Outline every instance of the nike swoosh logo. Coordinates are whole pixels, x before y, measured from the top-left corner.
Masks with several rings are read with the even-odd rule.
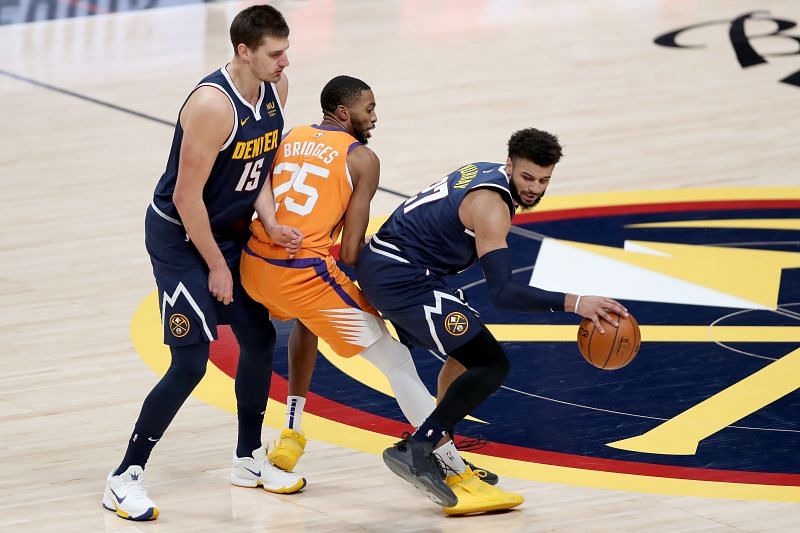
[[[161,439],[156,439],[149,437],[147,437],[147,440],[151,442],[157,442]]]
[[[242,120],[240,120],[241,127],[242,126],[244,126],[247,121],[248,121],[250,117],[249,116]]]
[[[253,471],[246,467],[242,467],[246,470],[252,474],[258,477],[262,476],[261,475],[260,469],[259,471]]]
[[[121,504],[127,497],[127,495],[121,498],[115,493],[113,489],[110,489],[112,493],[117,501],[117,502]]]

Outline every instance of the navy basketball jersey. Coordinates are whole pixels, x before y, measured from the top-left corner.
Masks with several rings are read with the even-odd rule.
[[[209,215],[212,231],[218,241],[238,241],[249,236],[248,227],[254,211],[253,205],[271,169],[280,139],[284,123],[283,110],[274,84],[261,83],[260,98],[254,107],[239,94],[224,66],[202,79],[195,89],[202,86],[213,86],[227,95],[234,109],[234,120],[231,133],[218,154],[203,192],[203,198]],[[172,200],[177,178],[183,129],[177,122],[166,169],[156,187],[152,206],[161,217],[176,224],[181,224],[180,217]]]
[[[481,188],[496,189],[507,203],[512,217],[515,209],[504,164],[485,162],[478,162],[465,165],[422,191],[399,206],[377,233],[375,244],[388,243],[396,256],[425,267],[435,274],[451,274],[463,270],[477,261],[474,232],[464,227],[458,213],[461,202],[470,191]]]

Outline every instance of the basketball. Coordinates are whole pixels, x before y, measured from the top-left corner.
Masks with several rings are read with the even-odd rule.
[[[601,318],[605,333],[601,334],[590,319],[584,318],[579,327],[577,337],[578,346],[581,353],[587,362],[600,369],[611,370],[622,368],[631,362],[637,354],[640,346],[641,336],[638,321],[629,313],[627,318],[619,316],[615,313],[610,313],[612,317],[617,318],[619,323],[619,327],[615,327]]]

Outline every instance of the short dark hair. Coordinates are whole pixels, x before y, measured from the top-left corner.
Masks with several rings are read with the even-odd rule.
[[[371,89],[364,81],[347,75],[339,75],[330,80],[324,87],[321,92],[320,101],[323,113],[334,113],[336,109],[339,105],[349,106],[360,97],[361,93]]]
[[[266,5],[254,5],[243,10],[236,15],[230,26],[230,37],[234,50],[237,54],[238,44],[242,43],[251,49],[257,48],[265,37],[284,38],[289,37],[289,28],[282,14],[272,6]]]
[[[512,159],[519,158],[523,158],[543,167],[547,167],[558,163],[562,156],[562,149],[557,137],[547,132],[533,128],[527,128],[515,132],[510,138],[508,142],[508,157]]]

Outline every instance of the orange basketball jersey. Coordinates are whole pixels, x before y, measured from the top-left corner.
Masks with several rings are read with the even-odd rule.
[[[290,131],[280,143],[272,172],[272,183],[276,206],[276,215],[278,223],[298,228],[304,235],[301,252],[295,257],[323,257],[329,255],[331,246],[335,243],[342,229],[344,216],[352,193],[352,182],[348,172],[346,159],[349,151],[361,144],[353,136],[341,130],[317,126],[299,126]],[[274,246],[260,222],[255,220],[250,228],[258,242],[252,243],[254,250],[272,257],[286,255],[282,248]]]

